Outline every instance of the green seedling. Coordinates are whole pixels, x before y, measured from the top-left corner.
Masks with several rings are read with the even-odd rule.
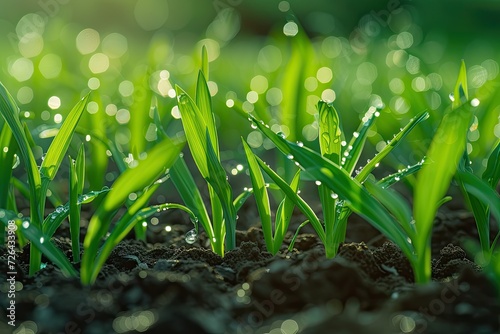
[[[177,86],[178,105],[185,134],[193,159],[201,175],[207,182],[212,212],[211,221],[192,176],[181,159],[171,170],[171,178],[183,200],[197,216],[209,237],[213,251],[223,257],[224,250],[232,250],[236,245],[235,234],[236,228],[237,211],[233,199],[233,193],[225,171],[221,164],[217,134],[212,106],[211,98],[207,83],[208,71],[208,59],[206,49],[202,50],[202,69],[199,73],[196,88],[196,96],[194,100],[183,90]]]
[[[289,225],[295,205],[293,200],[287,196],[281,201],[276,212],[275,224],[273,225],[271,218],[271,210],[268,190],[269,184],[265,182],[260,165],[263,162],[255,156],[246,142],[243,141],[244,150],[247,158],[252,185],[253,192],[260,218],[267,250],[274,255],[280,250],[283,241]],[[297,172],[294,177],[287,192],[297,195],[300,178],[300,172]],[[286,183],[279,176],[275,175],[275,177],[279,178],[281,183]],[[266,173],[271,169],[265,167]]]
[[[292,143],[285,140],[283,134],[276,134],[263,123],[250,116],[250,120],[276,145],[287,158],[294,161],[310,178],[314,179],[319,188],[319,196],[323,208],[324,224],[318,223],[318,218],[307,210],[303,211],[324,243],[327,257],[335,257],[339,246],[345,239],[347,219],[352,212],[368,214],[372,222],[395,238],[406,241],[398,231],[380,220],[384,215],[383,210],[367,192],[362,185],[373,170],[380,164],[381,160],[389,154],[413,128],[429,116],[425,111],[413,119],[372,159],[363,167],[356,169],[369,130],[379,113],[373,106],[366,114],[358,128],[347,145],[342,132],[338,115],[332,104],[321,101],[318,105],[320,153],[315,152],[305,147],[302,142]],[[381,186],[387,187],[421,168],[421,163],[388,176],[379,182]],[[297,204],[302,200],[293,192],[285,192]],[[286,187],[286,183],[277,180],[268,173],[280,187]],[[412,246],[406,250],[411,253]],[[331,170],[336,170],[332,175]],[[324,180],[328,173],[327,181]],[[334,187],[332,181],[336,184]]]
[[[111,251],[130,231],[138,223],[147,224],[144,220],[151,215],[164,209],[177,208],[167,203],[149,207],[145,207],[150,198],[160,185],[166,178],[165,174],[178,158],[184,143],[176,143],[168,138],[161,141],[148,151],[145,159],[138,161],[137,166],[126,170],[116,179],[109,192],[103,200],[90,220],[88,230],[84,240],[84,252],[81,267],[81,279],[83,284],[92,284],[95,280]],[[110,228],[111,221],[116,214],[118,209],[126,203],[128,199],[133,199],[133,203],[129,205],[126,212],[117,221],[107,237],[106,236]],[[104,244],[101,243],[104,238]]]
[[[465,63],[463,61],[454,91],[454,100],[450,111],[443,118],[433,138],[427,154],[427,162],[417,176],[417,181],[414,191],[414,203],[413,212],[417,233],[417,238],[414,242],[418,267],[414,269],[417,282],[428,282],[431,277],[431,253],[430,244],[433,221],[439,207],[443,203],[443,199],[449,187],[452,178],[455,173],[466,146],[466,138],[472,115],[471,110],[467,104],[468,98],[467,83]]]
[[[483,257],[493,252],[500,234],[496,236],[492,244],[490,244],[490,217],[491,210],[496,211],[499,206],[491,203],[491,199],[497,197],[496,188],[500,179],[500,140],[490,153],[485,170],[480,178],[474,174],[471,165],[467,152],[465,151],[462,159],[460,163],[456,178],[468,206],[472,210],[476,223]]]
[[[70,144],[76,126],[82,114],[89,97],[88,95],[78,102],[68,115],[51,144],[39,169],[36,162],[28,140],[27,130],[26,126],[21,123],[19,115],[19,109],[14,100],[3,84],[0,84],[0,112],[16,141],[19,154],[25,166],[28,177],[30,208],[30,225],[43,232],[45,228],[43,221],[47,191],[50,183],[54,178]],[[41,254],[36,244],[35,247],[30,247],[30,275],[34,274],[40,269],[41,263]],[[33,244],[33,240],[29,239]]]

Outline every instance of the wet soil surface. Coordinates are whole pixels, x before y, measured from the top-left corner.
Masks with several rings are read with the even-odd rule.
[[[151,333],[308,333],[500,333],[500,299],[491,283],[461,247],[465,238],[476,238],[474,221],[468,213],[451,211],[439,214],[435,222],[433,241],[433,282],[425,286],[415,285],[410,265],[396,246],[388,242],[366,223],[355,217],[349,222],[348,239],[335,259],[326,259],[323,247],[315,235],[306,233],[299,236],[292,252],[285,251],[291,236],[286,240],[282,251],[276,257],[266,252],[261,230],[253,227],[237,233],[238,247],[221,258],[210,251],[202,233],[194,245],[185,244],[184,235],[190,228],[187,223],[173,224],[170,232],[165,232],[164,225],[148,237],[148,244],[128,237],[115,248],[94,286],[83,287],[77,278],[66,278],[50,263],[34,277],[27,276],[28,250],[18,254],[15,303],[16,323],[15,333],[74,333],[97,334],[146,332]],[[8,285],[5,275],[8,271],[3,248],[0,264],[1,309],[0,334],[13,332],[6,319]],[[53,241],[71,257],[68,235],[63,225]]]

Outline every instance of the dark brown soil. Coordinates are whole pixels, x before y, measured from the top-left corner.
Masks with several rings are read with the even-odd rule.
[[[254,228],[238,232],[238,247],[221,258],[207,249],[203,234],[194,245],[186,245],[184,235],[189,228],[188,224],[173,225],[169,234],[163,228],[148,237],[148,244],[128,238],[115,249],[93,287],[83,287],[77,278],[66,278],[50,263],[33,278],[27,276],[28,251],[18,254],[18,266],[16,302],[16,333],[76,333],[97,334],[146,332],[151,333],[282,333],[286,334],[361,333],[500,333],[500,299],[493,287],[460,246],[466,237],[476,237],[473,219],[466,213],[441,212],[436,221],[433,240],[433,283],[423,286],[415,285],[410,265],[396,246],[388,242],[366,223],[352,216],[348,232],[348,242],[342,246],[336,259],[326,259],[322,246],[313,234],[300,234],[292,253],[284,250],[274,257],[266,252],[261,230]],[[2,257],[0,274],[2,287],[0,333],[10,333],[14,329],[6,324],[7,293],[5,256]],[[68,240],[63,229],[55,240],[70,255]]]

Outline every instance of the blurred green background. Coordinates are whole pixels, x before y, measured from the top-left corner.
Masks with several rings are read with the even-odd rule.
[[[315,104],[320,99],[333,101],[342,118],[346,134],[353,132],[370,105],[382,108],[382,115],[370,137],[373,152],[382,148],[386,141],[415,114],[425,109],[431,112],[430,121],[414,132],[393,158],[395,163],[410,164],[420,160],[440,119],[450,104],[449,94],[453,89],[461,58],[468,66],[469,89],[476,116],[471,129],[469,152],[479,167],[487,151],[500,136],[499,62],[500,58],[500,1],[472,1],[380,1],[312,0],[308,1],[232,0],[116,0],[97,1],[53,0],[26,1],[0,0],[0,79],[14,96],[43,151],[47,129],[59,125],[79,97],[90,90],[94,92],[81,126],[96,135],[113,140],[125,154],[137,157],[156,140],[156,129],[150,109],[152,101],[157,104],[164,126],[172,136],[183,136],[173,88],[177,83],[191,93],[200,64],[201,45],[207,46],[210,62],[210,85],[220,129],[221,147],[228,162],[227,170],[233,170],[238,163],[241,135],[256,149],[264,151],[273,148],[232,106],[255,113],[291,140],[299,140],[316,148],[317,129]],[[104,150],[98,143],[91,143],[94,151]]]

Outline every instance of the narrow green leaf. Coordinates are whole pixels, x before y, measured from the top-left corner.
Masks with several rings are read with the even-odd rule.
[[[203,118],[208,130],[210,139],[214,148],[214,150],[219,160],[220,158],[217,133],[214,116],[212,109],[212,105],[210,93],[206,80],[202,71],[200,71],[198,77],[196,89],[196,104],[200,113],[199,115]]]
[[[492,188],[496,187],[500,179],[500,141],[498,141],[496,145],[490,154],[487,162],[487,166],[482,176],[482,179],[489,183]]]
[[[58,133],[51,143],[51,144],[40,167],[40,172],[43,179],[47,180],[43,182],[48,182],[52,181],[64,157],[69,146],[76,127],[79,120],[82,115],[89,98],[89,95],[87,95],[79,101],[71,111],[62,125]]]
[[[159,177],[168,167],[169,169],[178,157],[184,143],[174,143],[170,139],[166,139],[155,145],[147,154],[146,159],[140,161],[136,167],[125,171],[115,181],[111,190],[104,199],[94,215],[90,220],[89,227],[84,242],[85,251],[82,260],[81,275],[83,284],[88,284],[91,279],[92,273],[91,269],[101,240],[108,230],[111,217],[118,208],[125,203],[130,193],[141,191]]]
[[[462,60],[459,74],[458,79],[455,86],[454,93],[454,98],[452,104],[452,109],[456,109],[467,102],[468,100],[468,90],[467,85],[466,68],[464,60]]]
[[[403,169],[395,173],[389,175],[378,181],[377,184],[383,188],[387,188],[391,186],[395,183],[403,179],[408,176],[413,174],[417,172],[422,168],[425,157],[422,161],[416,164]]]
[[[79,262],[80,260],[80,207],[77,203],[78,200],[79,182],[76,163],[70,156],[69,159],[70,172],[70,176],[69,199],[69,209],[71,244],[72,242],[73,262]]]
[[[18,148],[15,139],[12,135],[12,132],[8,126],[3,126],[3,127],[0,133],[0,148],[2,148],[0,151],[0,177],[2,178],[2,182],[0,184],[0,208],[7,208],[11,184],[12,170],[15,161],[16,153]]]
[[[201,113],[195,103],[187,93],[183,91],[180,87],[176,86],[178,101],[178,105],[184,130],[189,147],[195,163],[201,174],[206,180],[209,176],[206,156],[207,152],[206,132],[207,126],[204,120],[204,118],[200,117]]]
[[[264,171],[280,188],[284,192],[286,196],[290,198],[294,203],[309,220],[317,234],[320,239],[324,244],[325,237],[325,233],[323,227],[320,222],[318,218],[312,209],[291,187],[276,173],[264,162],[257,156],[255,157],[260,166]]]
[[[190,210],[192,210],[200,222],[210,239],[211,241],[214,236],[214,233],[207,210],[196,183],[187,166],[183,158],[181,156],[171,168],[169,173],[172,181],[183,201]]]
[[[397,134],[393,138],[373,159],[362,168],[359,174],[355,176],[355,179],[361,182],[363,182],[373,170],[373,169],[377,167],[383,158],[387,156],[402,140],[404,138],[413,130],[416,125],[425,120],[429,117],[429,112],[422,112],[410,120],[410,122]]]
[[[7,124],[10,128],[18,146],[19,152],[27,172],[30,194],[29,199],[31,208],[38,208],[41,200],[39,196],[39,191],[41,184],[41,179],[38,171],[38,167],[24,131],[24,128],[19,119],[19,109],[13,98],[2,83],[0,81],[0,112],[4,118]],[[39,226],[43,219],[43,213],[38,210],[31,210],[31,223]]]
[[[409,206],[402,197],[395,192],[390,189],[385,189],[379,185],[369,180],[367,180],[364,184],[367,190],[390,211],[395,218],[398,223],[402,226],[406,234],[411,240],[415,240],[415,228],[411,210]]]
[[[259,215],[266,245],[268,251],[274,254],[274,241],[272,228],[271,211],[268,192],[266,186],[263,175],[258,164],[254,154],[242,137],[242,141],[248,164],[254,197]]]
[[[201,70],[205,78],[208,80],[209,76],[209,67],[208,54],[207,49],[205,45],[202,46],[201,66]]]
[[[415,247],[420,262],[416,272],[416,281],[427,283],[431,276],[430,267],[430,237],[434,218],[438,208],[438,203],[446,193],[452,178],[457,169],[459,161],[465,149],[467,133],[472,115],[467,105],[458,105],[453,102],[453,110],[444,116],[431,143],[427,156],[426,162],[417,176],[414,197],[414,215],[417,231],[417,240]],[[456,86],[466,87],[465,67],[462,62],[461,72]],[[455,101],[459,100],[457,93]]]
[[[214,150],[209,135],[208,128],[206,133],[207,153],[206,157],[207,161],[209,176],[206,181],[212,186],[220,201],[224,217],[224,221],[226,233],[226,247],[229,251],[236,247],[236,211],[233,204],[233,200],[232,189],[228,181],[227,175],[218,158]]]
[[[457,174],[460,180],[464,183],[465,187],[468,192],[476,197],[481,201],[488,206],[496,220],[500,229],[500,196],[494,189],[489,186],[489,184],[474,174],[462,171],[457,171]]]
[[[341,132],[339,116],[332,103],[328,103],[323,101],[319,101],[317,107],[319,114],[319,135],[320,151],[321,155],[335,163],[340,165],[341,147]]]
[[[238,212],[249,197],[252,195],[253,191],[254,190],[248,190],[241,193],[241,194],[237,196],[233,202],[233,204],[235,207],[236,212]]]
[[[273,249],[273,254],[277,254],[280,249],[289,226],[292,216],[295,205],[293,200],[286,195],[278,207],[276,214],[276,221],[274,234]],[[291,190],[295,193],[299,192],[298,191],[300,179],[300,170],[297,171],[290,185]]]
[[[371,128],[376,118],[379,114],[376,108],[372,106],[365,114],[362,121],[357,130],[353,134],[352,138],[344,152],[345,161],[342,168],[345,168],[349,174],[352,174],[360,157],[366,141],[368,134],[369,129]]]

